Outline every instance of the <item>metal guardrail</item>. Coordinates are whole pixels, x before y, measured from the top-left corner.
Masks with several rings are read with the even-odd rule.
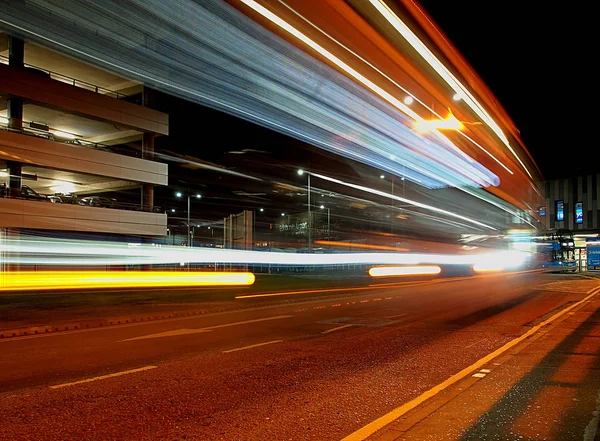
[[[49,76],[51,78],[55,80],[97,93],[110,96],[119,99],[127,98],[129,95],[124,94],[84,81],[37,66],[28,64],[24,64],[24,67],[42,72]],[[8,57],[0,56],[0,63],[4,64],[8,64]]]
[[[115,200],[109,200],[111,198],[106,198],[107,200],[99,205],[91,205],[81,200],[87,196],[81,198],[70,195],[68,197],[62,196],[66,201],[60,202],[62,194],[59,193],[47,195],[43,194],[39,194],[40,198],[23,196],[11,196],[9,190],[4,186],[0,186],[0,198],[8,198],[12,199],[36,201],[47,203],[53,203],[69,205],[77,205],[98,208],[116,209],[130,211],[139,211],[155,213],[163,213],[165,212],[163,208],[158,206],[146,207],[141,204],[128,203]],[[53,202],[54,198],[58,198],[57,202]]]
[[[75,145],[113,153],[155,161],[155,159],[151,156],[147,157],[143,157],[142,152],[138,150],[124,148],[116,146],[110,146],[99,143],[91,142],[84,139],[77,138],[71,139],[62,139],[58,136],[56,136],[50,131],[43,130],[28,126],[29,122],[27,121],[23,121],[23,127],[19,129],[8,127],[8,124],[0,120],[0,129],[25,135],[38,137],[66,144]]]

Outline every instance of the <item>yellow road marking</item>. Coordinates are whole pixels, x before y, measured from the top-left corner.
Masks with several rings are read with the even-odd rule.
[[[349,327],[354,326],[353,324],[347,324],[339,326],[338,327],[323,331],[322,330],[322,334],[325,334],[333,332],[339,330]]]
[[[120,376],[134,373],[141,372],[157,368],[157,366],[145,366],[145,367],[124,371],[118,372],[111,374],[100,376],[68,383],[61,384],[57,385],[49,386],[49,388],[53,389],[57,389],[70,386],[101,380]]]
[[[284,340],[275,340],[273,341],[265,342],[251,345],[233,349],[222,351],[224,353],[229,353],[244,350],[262,346],[281,342]]]
[[[500,355],[537,332],[543,327],[551,323],[574,308],[586,302],[600,292],[600,287],[596,287],[585,294],[589,294],[583,299],[558,312],[546,320],[535,326],[522,335],[506,343],[506,344],[450,377],[448,379],[428,390],[419,396],[386,414],[366,425],[346,437],[341,441],[363,441],[376,432],[394,421],[430,398],[457,382]]]

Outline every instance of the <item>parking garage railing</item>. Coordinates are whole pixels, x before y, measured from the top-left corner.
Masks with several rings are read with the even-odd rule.
[[[24,67],[33,72],[43,75],[60,82],[84,89],[97,93],[113,97],[119,99],[130,99],[132,95],[128,95],[84,81],[59,73],[37,66],[29,64],[24,64]],[[8,64],[8,57],[0,56],[0,63],[4,64]],[[131,101],[138,104],[141,102],[141,98]]]
[[[142,151],[131,148],[127,148],[111,145],[111,146],[95,142],[91,142],[73,135],[73,138],[65,138],[52,132],[62,132],[51,128],[45,129],[40,129],[35,127],[31,127],[31,122],[23,121],[23,126],[19,128],[8,127],[8,122],[0,117],[0,130],[4,130],[30,136],[38,137],[57,142],[89,148],[127,156],[140,158],[148,160],[155,160],[151,155],[143,155]]]

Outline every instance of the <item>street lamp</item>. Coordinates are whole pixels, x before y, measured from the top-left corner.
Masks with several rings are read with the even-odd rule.
[[[326,209],[327,211],[327,239],[330,240],[330,208],[325,207],[324,205],[320,205],[320,209]]]
[[[311,188],[310,173],[306,173],[303,169],[297,170],[297,174],[301,176],[307,174],[307,202],[308,220],[307,224],[308,240],[308,248],[310,249],[312,248],[311,227]]]
[[[190,222],[191,200],[191,194],[187,193],[187,222],[188,234],[187,232],[188,240],[188,246],[192,248],[192,238],[190,228]],[[175,195],[177,198],[181,198],[183,196],[182,192],[176,192]],[[199,194],[195,194],[195,198],[200,200],[202,196]],[[174,212],[174,210],[171,211]]]

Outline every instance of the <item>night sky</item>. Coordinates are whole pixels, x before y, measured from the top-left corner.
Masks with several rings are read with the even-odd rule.
[[[504,0],[500,2],[464,0],[457,2],[438,0],[421,0],[421,4],[483,79],[515,122],[527,147],[536,161],[546,179],[571,176],[576,174],[600,172],[600,155],[596,139],[591,130],[596,127],[595,116],[587,114],[592,102],[592,95],[597,79],[591,82],[592,68],[584,59],[592,54],[581,50],[590,47],[584,9],[563,5],[556,7],[549,2]]]

